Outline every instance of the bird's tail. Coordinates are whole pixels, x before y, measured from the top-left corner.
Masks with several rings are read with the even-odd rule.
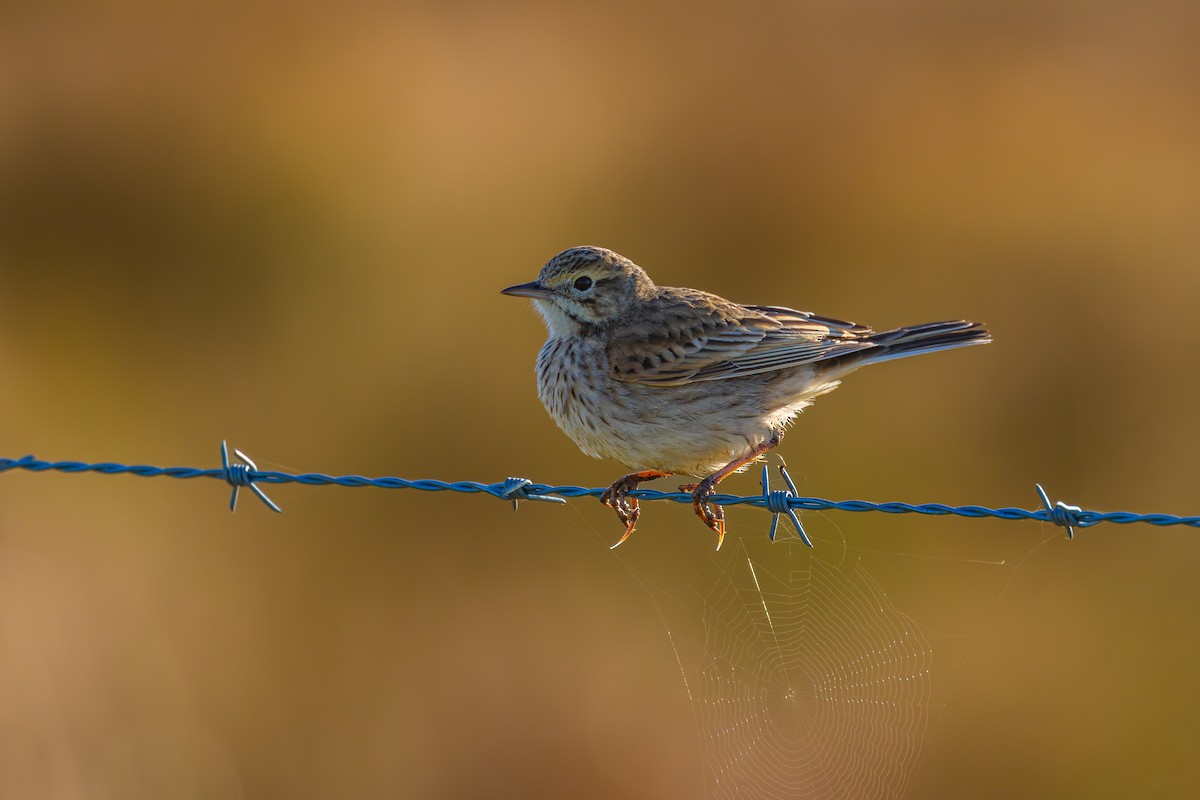
[[[868,351],[869,359],[874,362],[906,357],[919,354],[974,345],[990,343],[992,339],[990,333],[982,324],[964,320],[929,323],[903,327],[870,335],[867,340],[878,346],[878,350]]]
[[[865,365],[932,352],[988,343],[992,341],[990,332],[980,323],[963,320],[954,320],[913,325],[867,335],[863,341],[873,346],[832,360],[833,372],[843,374]]]

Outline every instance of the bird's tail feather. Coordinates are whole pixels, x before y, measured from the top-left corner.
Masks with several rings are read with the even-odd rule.
[[[957,320],[921,324],[870,334],[866,339],[873,347],[835,359],[831,359],[834,372],[851,371],[867,364],[876,363],[932,352],[988,343],[992,341],[990,333],[982,324],[964,320]]]
[[[868,351],[870,361],[881,361],[955,348],[988,343],[992,341],[990,333],[982,324],[963,320],[929,323],[899,328],[874,334],[868,338],[874,344],[878,345],[880,350]]]

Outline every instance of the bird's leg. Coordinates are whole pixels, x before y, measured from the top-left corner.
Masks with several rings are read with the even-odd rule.
[[[603,504],[612,507],[622,524],[626,526],[624,534],[610,549],[617,547],[626,540],[633,531],[640,514],[637,498],[627,496],[629,492],[635,489],[640,483],[670,475],[672,473],[655,470],[645,470],[628,474],[619,479],[603,492],[599,499]]]
[[[707,526],[718,534],[717,550],[721,547],[725,533],[724,510],[719,504],[708,504],[707,499],[714,494],[716,485],[724,478],[757,459],[762,455],[779,444],[782,438],[781,433],[775,432],[765,441],[753,449],[744,457],[736,459],[696,484],[690,484],[679,487],[681,491],[690,491],[692,495],[693,507],[696,514]]]

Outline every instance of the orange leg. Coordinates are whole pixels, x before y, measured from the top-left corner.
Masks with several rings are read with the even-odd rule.
[[[627,493],[637,488],[640,483],[670,475],[672,473],[653,470],[646,470],[627,474],[615,482],[599,496],[602,503],[613,508],[622,524],[626,525],[626,530],[621,537],[610,549],[615,548],[624,542],[633,531],[640,514],[637,498],[629,497]]]
[[[709,504],[706,499],[715,493],[715,487],[723,479],[747,464],[752,462],[780,443],[782,436],[778,433],[773,433],[771,437],[756,447],[746,456],[733,461],[698,483],[681,486],[679,490],[692,492],[693,507],[696,514],[707,526],[718,534],[717,550],[721,547],[725,533],[724,510],[719,504]]]

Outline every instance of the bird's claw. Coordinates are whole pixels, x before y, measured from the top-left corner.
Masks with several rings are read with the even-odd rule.
[[[715,483],[706,479],[697,484],[688,484],[680,487],[680,491],[691,492],[694,511],[704,524],[718,534],[717,549],[720,550],[725,534],[725,521],[723,507],[718,504],[708,502],[708,498],[715,494]]]
[[[623,534],[617,542],[611,545],[610,549],[614,549],[624,542],[633,531],[640,516],[640,510],[637,498],[628,497],[628,492],[637,485],[638,481],[629,481],[629,475],[618,480],[601,494],[600,500],[603,504],[612,508],[620,521],[626,528]]]

